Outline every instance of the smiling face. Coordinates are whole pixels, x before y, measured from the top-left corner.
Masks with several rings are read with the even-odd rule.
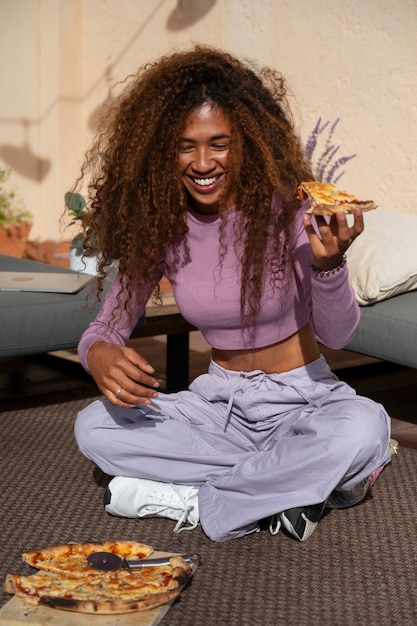
[[[197,212],[203,214],[216,214],[219,210],[219,200],[227,170],[232,131],[230,120],[219,106],[211,103],[206,103],[191,112],[186,119],[179,146],[179,165],[182,182],[190,197],[192,208]]]

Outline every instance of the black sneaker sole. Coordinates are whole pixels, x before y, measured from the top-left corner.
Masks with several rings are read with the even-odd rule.
[[[103,506],[110,504],[111,500],[111,492],[108,486],[107,486],[104,491],[103,498]]]

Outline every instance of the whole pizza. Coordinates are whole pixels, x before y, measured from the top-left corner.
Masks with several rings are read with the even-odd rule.
[[[95,614],[115,614],[146,610],[159,606],[177,597],[193,573],[189,564],[179,555],[172,556],[167,564],[133,569],[125,568],[114,571],[100,571],[89,566],[87,556],[97,552],[108,552],[129,560],[146,559],[153,551],[153,547],[141,543],[120,541],[108,542],[101,543],[77,543],[53,546],[23,553],[23,560],[40,571],[34,574],[26,576],[13,573],[7,575],[4,586],[6,592],[21,597],[29,604],[48,606],[64,610]]]

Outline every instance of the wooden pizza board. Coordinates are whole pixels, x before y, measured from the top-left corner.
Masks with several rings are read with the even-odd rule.
[[[45,607],[37,607],[26,604],[22,598],[14,596],[0,610],[0,626],[120,626],[156,626],[166,614],[175,599],[159,607],[152,609],[125,614],[105,615],[84,614]],[[155,558],[170,555],[171,553],[154,551],[151,556]],[[197,564],[191,564],[193,574],[197,568]]]

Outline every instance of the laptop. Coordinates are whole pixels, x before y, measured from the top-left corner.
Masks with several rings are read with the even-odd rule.
[[[14,291],[27,292],[50,293],[61,293],[72,294],[77,293],[84,287],[94,280],[95,276],[88,274],[75,272],[71,273],[59,272],[46,272],[0,271],[0,291]]]

